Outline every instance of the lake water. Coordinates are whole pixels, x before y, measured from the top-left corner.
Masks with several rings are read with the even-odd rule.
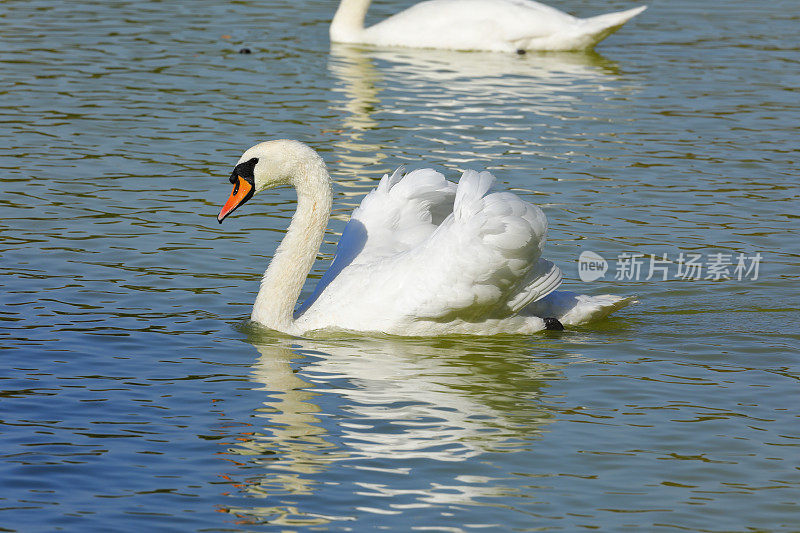
[[[796,1],[658,2],[598,47],[598,54],[514,55],[329,47],[326,29],[337,2],[11,1],[0,4],[2,92],[0,231],[0,531],[492,531],[800,531],[800,377],[798,146],[800,66]],[[220,226],[214,218],[229,192],[228,175],[244,148],[269,138],[297,138],[320,150],[336,182],[334,216],[312,278],[323,272],[351,210],[382,174],[401,164],[437,167],[454,180],[462,168],[491,169],[501,184],[543,207],[551,223],[546,255],[565,271],[565,289],[638,296],[639,304],[579,330],[525,337],[401,339],[347,335],[331,339],[302,339],[270,334],[246,324],[260,276],[295,208],[291,190],[258,197]],[[565,0],[556,6],[583,16],[635,6],[631,2]],[[580,281],[578,257],[588,250],[609,264],[604,278]],[[370,20],[398,11],[412,2],[386,1],[372,7]]]

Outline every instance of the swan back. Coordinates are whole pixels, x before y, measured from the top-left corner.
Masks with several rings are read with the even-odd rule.
[[[366,197],[345,229],[334,263],[309,300],[299,311],[296,320],[309,330],[336,327],[359,330],[370,324],[370,329],[397,333],[416,328],[419,334],[434,333],[436,323],[473,322],[508,318],[529,302],[541,298],[556,288],[561,281],[560,270],[540,258],[547,227],[546,218],[539,208],[508,192],[490,192],[494,177],[488,172],[465,171],[457,186],[448,182],[437,172],[426,168],[400,178],[397,173],[384,177],[378,188]]]
[[[368,28],[363,27],[364,18],[369,4],[369,0],[342,0],[329,31],[333,42],[360,43],[381,46],[398,46],[463,50],[480,50],[506,52],[521,50],[542,50],[559,51],[588,49],[615,31],[631,18],[646,8],[641,7],[621,12],[580,19],[551,7],[532,0],[429,0],[421,2]]]

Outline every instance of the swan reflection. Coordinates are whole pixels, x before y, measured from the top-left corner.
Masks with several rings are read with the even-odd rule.
[[[543,151],[537,139],[542,135],[554,137],[567,117],[595,118],[590,96],[624,89],[608,87],[617,76],[617,65],[595,53],[560,53],[516,55],[438,50],[392,49],[368,49],[352,45],[332,44],[328,67],[335,82],[333,90],[344,95],[344,100],[331,104],[342,116],[342,129],[333,131],[332,141],[339,161],[331,174],[348,179],[336,181],[339,186],[354,188],[351,195],[360,196],[379,176],[379,172],[391,170],[404,160],[418,161],[418,154],[404,152],[404,147],[418,145],[422,138],[441,147],[426,158],[426,163],[462,168],[470,165],[488,169],[514,167],[515,161],[539,155],[554,156]],[[519,165],[529,168],[529,162]]]
[[[360,94],[356,87],[358,80],[364,80],[363,85],[368,86],[382,79],[389,81],[388,86],[456,82],[455,86],[439,86],[442,93],[454,90],[489,94],[494,97],[499,96],[495,91],[502,87],[516,88],[517,95],[545,94],[549,91],[567,83],[596,81],[604,76],[617,73],[617,64],[596,53],[551,53],[529,54],[524,56],[478,52],[459,52],[446,50],[365,48],[354,45],[331,43],[329,69],[334,76],[354,88],[353,98],[368,96],[375,98],[377,94]]]
[[[301,508],[302,496],[333,489],[329,486],[352,482],[361,497],[375,496],[376,506],[384,505],[397,490],[384,482],[387,476],[421,477],[411,494],[419,505],[439,503],[470,503],[479,497],[495,496],[510,491],[470,468],[468,459],[497,452],[512,452],[533,446],[544,427],[555,419],[538,398],[550,379],[563,379],[560,370],[529,355],[543,339],[519,338],[445,338],[441,339],[349,338],[320,340],[259,337],[251,339],[260,355],[252,370],[252,378],[266,394],[263,404],[254,408],[254,427],[226,453],[238,464],[244,464],[247,478],[241,489],[245,495],[262,498],[271,505],[228,510],[260,522],[281,523],[291,515],[291,523],[322,523],[347,517],[326,517]],[[425,472],[436,466],[464,462],[445,478],[449,485],[425,486]],[[359,471],[351,475],[341,474],[349,469]]]

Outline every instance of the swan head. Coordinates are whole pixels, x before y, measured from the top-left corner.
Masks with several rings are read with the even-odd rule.
[[[312,149],[299,141],[287,140],[275,140],[260,143],[246,150],[237,163],[228,179],[234,186],[231,194],[219,213],[217,219],[220,224],[230,214],[262,190],[285,186],[302,187],[306,169],[309,165],[324,165],[320,156]]]

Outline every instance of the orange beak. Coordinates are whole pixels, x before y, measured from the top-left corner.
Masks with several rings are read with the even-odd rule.
[[[240,176],[237,176],[238,180],[234,185],[233,189],[228,199],[222,208],[217,218],[220,224],[227,216],[244,203],[252,196],[253,187],[250,183]]]

